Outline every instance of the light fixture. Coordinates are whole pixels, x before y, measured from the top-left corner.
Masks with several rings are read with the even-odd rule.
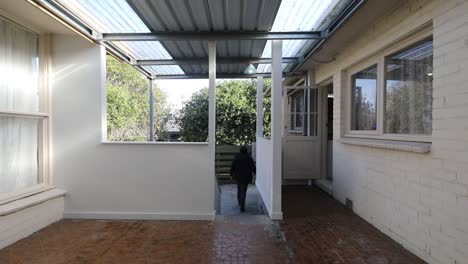
[[[257,73],[257,69],[255,68],[253,64],[249,64],[245,69],[243,73],[247,75],[255,74]]]
[[[426,74],[429,76],[433,76],[433,74],[434,73],[430,72]]]

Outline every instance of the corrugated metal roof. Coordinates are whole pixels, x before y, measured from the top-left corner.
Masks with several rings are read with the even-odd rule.
[[[126,0],[151,31],[270,31],[282,0],[271,0],[267,1],[261,0],[180,0],[162,1],[140,0]],[[266,41],[240,40],[231,40],[229,41],[218,41],[217,46],[217,55],[221,57],[261,57]],[[207,43],[202,41],[163,41],[162,44],[173,58],[199,58],[208,56]],[[247,65],[233,64],[229,65],[217,65],[217,73],[242,73]],[[208,73],[208,65],[182,65],[181,67],[186,74]]]
[[[352,0],[98,0],[56,0],[95,30],[101,33],[123,33],[161,31],[172,32],[191,31],[297,31],[324,30],[341,12]],[[113,44],[136,59],[182,59],[208,57],[207,41],[135,41],[133,42],[113,42]],[[220,57],[247,58],[271,57],[271,46],[270,42],[259,40],[230,40],[217,42],[217,55]],[[145,66],[144,68],[157,75],[166,74],[199,74],[208,72],[208,64],[200,65],[162,66]],[[283,40],[283,57],[299,57],[305,55],[314,44],[316,40]],[[229,65],[217,65],[218,74],[229,73],[242,73],[247,65],[231,64]],[[260,64],[257,72],[270,72],[270,64]],[[293,64],[283,64],[283,69],[287,71],[292,68]]]

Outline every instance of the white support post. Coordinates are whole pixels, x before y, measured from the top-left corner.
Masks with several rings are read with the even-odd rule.
[[[150,129],[149,133],[150,133],[149,137],[149,141],[152,142],[156,141],[155,140],[154,135],[155,134],[154,131],[154,78],[152,77],[149,84],[150,86],[150,110],[149,119],[150,117],[149,123]]]
[[[311,89],[307,89],[308,93],[307,91],[307,135],[305,136],[311,136],[311,119],[312,121],[311,115],[312,111],[311,110],[311,101],[310,103],[311,98],[310,93],[311,93]],[[305,80],[305,86],[307,86],[311,87],[313,82],[314,74],[314,72],[309,70],[307,74],[307,76]],[[315,134],[314,132],[314,136],[316,136]]]
[[[215,156],[216,140],[215,136],[216,130],[216,90],[215,92],[216,86],[216,41],[209,41],[208,44],[209,66],[209,118],[208,137],[210,148],[210,156],[214,162]]]
[[[263,76],[257,76],[257,101],[256,130],[256,136],[259,137],[263,137],[263,99],[264,91],[263,93],[264,87],[264,83]]]
[[[281,197],[282,173],[282,128],[283,124],[282,117],[282,93],[283,89],[282,84],[282,40],[272,40],[272,55],[271,74],[272,86],[271,90],[272,97],[271,116],[272,114],[271,123],[271,139],[273,152],[272,185],[272,209],[270,217],[274,220],[282,220]]]

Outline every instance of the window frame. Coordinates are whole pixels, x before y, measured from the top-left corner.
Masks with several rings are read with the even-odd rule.
[[[301,112],[294,111],[290,111],[293,105],[295,110],[296,108],[296,102],[297,104],[296,98],[300,96],[298,91],[300,89],[296,90],[287,96],[290,98],[289,111],[289,116],[294,115],[294,124],[290,124],[288,132],[295,134],[295,133],[299,134],[303,132],[304,127],[305,109],[306,97],[303,93],[303,108]],[[299,114],[302,118],[302,124],[301,128],[296,126],[297,117]]]
[[[0,18],[10,23],[13,23],[27,31],[36,34],[38,38],[37,46],[39,62],[38,71],[38,86],[39,108],[38,112],[30,112],[0,109],[0,116],[10,116],[34,118],[39,120],[38,125],[38,183],[12,192],[4,193],[0,194],[0,205],[4,204],[54,188],[51,184],[50,169],[50,144],[51,140],[49,131],[51,130],[50,111],[50,82],[49,78],[50,66],[50,35],[39,31],[23,23],[1,13]]]
[[[379,100],[381,91],[380,86],[380,72],[381,68],[379,60],[372,59],[353,68],[349,73],[347,77],[347,83],[348,81],[347,90],[347,110],[348,108],[347,115],[347,132],[351,135],[378,135],[380,126],[379,121],[379,114],[380,102]],[[354,91],[352,90],[353,86],[352,81],[352,77],[356,74],[375,65],[377,68],[377,79],[376,104],[377,104],[376,109],[377,113],[376,114],[376,126],[377,124],[376,130],[355,130],[351,129],[352,125],[352,99]]]
[[[385,95],[386,83],[385,61],[387,57],[394,54],[411,48],[426,40],[433,38],[432,26],[429,28],[425,28],[420,31],[389,45],[358,63],[345,70],[346,83],[345,88],[346,90],[345,95],[346,123],[344,137],[350,137],[365,138],[391,140],[414,142],[423,142],[432,143],[432,135],[399,134],[389,133],[385,133],[384,129],[385,113]],[[351,115],[352,107],[351,103],[352,81],[352,76],[355,74],[375,64],[377,64],[377,129],[374,131],[369,131],[351,130]]]

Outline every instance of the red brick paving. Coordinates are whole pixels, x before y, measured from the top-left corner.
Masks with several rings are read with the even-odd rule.
[[[0,251],[0,263],[36,263],[40,264],[67,263],[182,263],[290,263],[282,242],[275,238],[270,224],[252,222],[245,224],[227,220],[205,221],[98,221],[88,220],[84,221],[62,220],[45,228],[22,240]]]
[[[220,218],[213,222],[205,221],[106,221],[88,220],[84,221],[64,220],[57,222],[10,246],[0,250],[0,264],[18,263],[39,264],[70,263],[181,263],[279,263],[335,263],[408,264],[424,262],[404,249],[398,244],[324,193],[313,187],[284,187],[283,204],[285,219],[279,225],[286,238],[282,240],[277,224],[272,224],[263,216],[249,216]]]
[[[293,251],[296,263],[331,263],[335,264],[348,263],[389,264],[417,264],[425,262],[409,252],[397,243],[325,193],[315,187],[294,186],[283,188],[283,211],[285,218],[281,225],[281,229],[285,234],[289,248]]]

